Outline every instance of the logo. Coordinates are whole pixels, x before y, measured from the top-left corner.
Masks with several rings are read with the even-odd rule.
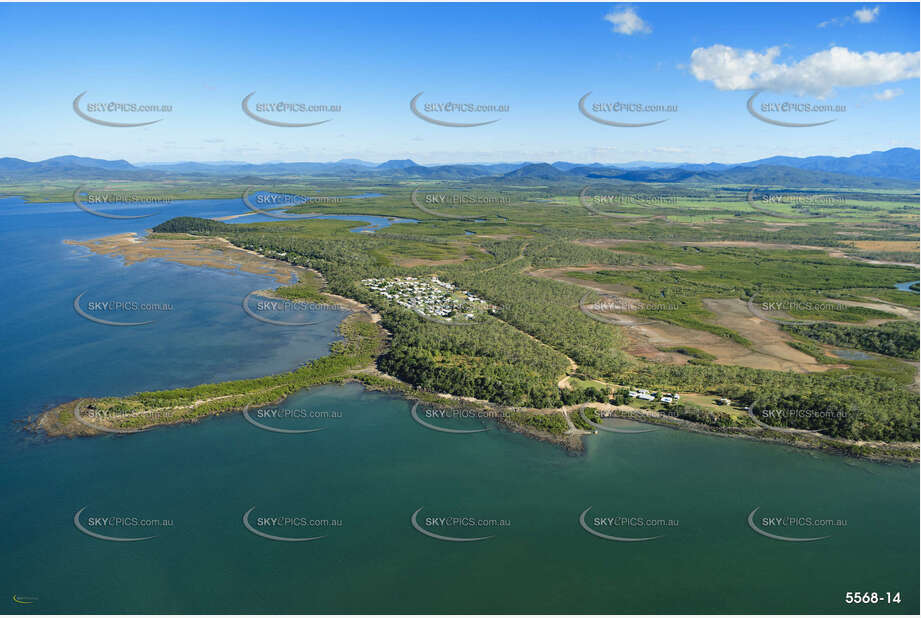
[[[280,208],[284,209],[299,205],[307,202],[310,199],[303,196],[284,194],[261,193],[256,199],[257,202],[271,205],[276,209]],[[245,206],[250,210],[258,214],[277,219],[288,220],[297,220],[304,219],[306,215],[294,214],[277,214],[270,211],[259,208],[250,202],[250,195],[255,187],[249,186],[244,191],[241,198]]]
[[[261,322],[279,326],[302,326],[311,325],[319,323],[318,321],[298,322],[289,322],[267,318],[258,314],[251,309],[249,305],[249,299],[255,295],[258,295],[260,291],[256,290],[246,295],[242,302],[242,308],[247,315]],[[301,303],[282,300],[266,300],[257,303],[257,309],[271,311],[301,311],[310,310],[314,308],[310,303]]]
[[[152,324],[152,320],[140,322],[118,322],[95,317],[86,311],[103,312],[172,311],[174,307],[168,303],[143,303],[129,299],[102,301],[92,301],[87,304],[87,310],[82,309],[80,300],[88,291],[84,291],[75,297],[73,304],[73,308],[78,315],[92,322],[110,326],[140,326]]]
[[[341,107],[334,105],[330,106],[324,105],[317,106],[298,103],[279,102],[271,104],[256,104],[257,111],[282,112],[295,112],[340,111]],[[331,121],[333,119],[328,119],[320,121],[303,123],[295,123],[272,120],[268,118],[258,115],[249,109],[249,101],[256,91],[253,91],[243,98],[241,103],[242,111],[249,117],[261,123],[271,126],[289,128],[309,127],[323,124]]]
[[[243,415],[246,421],[255,426],[261,429],[272,432],[286,434],[300,434],[318,432],[326,429],[325,427],[306,429],[285,429],[271,426],[258,422],[250,414],[248,409],[252,406],[247,405],[243,410]],[[305,418],[310,416],[309,412],[304,410],[284,410],[279,413],[278,409],[260,409],[256,412],[260,417],[273,418]]]
[[[508,106],[500,105],[480,105],[469,103],[460,103],[446,102],[447,103],[424,104],[423,109],[427,112],[444,112],[448,113],[457,112],[508,112]],[[424,121],[440,126],[458,128],[468,128],[489,125],[497,122],[501,119],[496,119],[482,122],[464,123],[439,120],[420,112],[417,106],[417,102],[424,92],[423,90],[410,100],[410,109],[413,114]]]
[[[87,507],[85,506],[75,513],[73,520],[74,524],[78,531],[91,537],[101,540],[113,542],[133,542],[149,540],[157,537],[156,536],[136,537],[120,537],[108,536],[93,532],[81,523],[80,516]],[[88,519],[88,525],[95,526],[126,526],[153,525],[152,522],[139,520],[137,517],[96,517]]]
[[[606,204],[619,204],[623,205],[632,204],[639,206],[654,207],[664,205],[652,203],[648,197],[636,195],[601,195],[593,196],[591,200],[587,198],[586,194],[592,185],[586,185],[580,192],[578,198],[582,207],[593,214],[603,216],[614,218],[631,218],[631,214],[604,211],[597,207]],[[670,202],[676,202],[677,198],[666,198]],[[659,200],[660,202],[662,198],[650,198]]]
[[[487,428],[475,429],[471,430],[451,429],[436,426],[422,420],[417,413],[419,403],[418,401],[411,407],[411,416],[417,423],[429,429],[436,431],[453,434],[468,434],[484,432],[490,430]],[[455,414],[449,414],[447,415],[440,415],[443,416],[458,416]],[[465,417],[469,415],[461,415]]]
[[[171,106],[148,105],[142,105],[113,102],[104,103],[92,103],[87,105],[87,110],[97,112],[135,112],[158,111],[172,111]],[[80,103],[82,98],[89,91],[84,91],[75,98],[72,105],[74,112],[80,117],[92,123],[104,126],[120,128],[138,127],[150,125],[160,122],[162,118],[157,120],[135,123],[126,123],[101,120],[90,115],[80,109]]]
[[[139,215],[119,215],[100,212],[93,209],[87,206],[81,196],[83,193],[87,193],[87,197],[86,201],[97,204],[107,204],[114,205],[118,203],[146,203],[150,202],[165,201],[154,199],[139,200],[129,194],[120,195],[116,198],[117,193],[110,191],[108,195],[98,196],[91,193],[87,190],[87,185],[80,185],[74,192],[72,198],[73,203],[80,209],[90,214],[100,217],[112,219],[126,220],[146,218],[158,214],[159,211],[147,214]]]
[[[74,407],[73,413],[76,420],[80,423],[97,431],[116,434],[127,434],[138,433],[145,430],[139,429],[126,429],[112,428],[98,425],[87,420],[82,414],[81,403],[77,403]]]
[[[755,298],[759,295],[754,293],[747,302],[747,306],[750,313],[755,317],[781,325],[795,326],[800,325],[807,325],[820,323],[822,321],[804,321],[788,320],[773,318],[764,313],[769,311],[782,312],[792,310],[845,310],[847,306],[840,303],[820,303],[788,301],[770,302],[761,302],[761,310],[756,310]]]
[[[269,534],[254,527],[249,520],[249,516],[255,508],[255,505],[243,514],[242,521],[245,528],[253,534],[270,540],[282,542],[303,542],[319,540],[327,537],[328,535],[309,537],[288,537]],[[302,517],[292,518],[279,518],[273,517],[265,518],[261,517],[257,519],[265,525],[307,525],[311,522]]]
[[[593,93],[589,91],[579,100],[578,107],[581,113],[591,120],[597,123],[609,126],[617,127],[634,128],[657,125],[665,122],[669,119],[664,119],[650,122],[638,123],[634,123],[618,122],[605,119],[590,112],[586,109],[585,104],[586,99]],[[665,108],[666,111],[675,106],[647,106],[640,104],[634,104],[614,103],[612,104],[597,104],[593,106],[593,111],[621,112],[619,111],[633,112],[660,111],[659,108]]]
[[[773,119],[756,112],[753,105],[755,98],[765,90],[758,90],[751,95],[747,102],[747,108],[750,114],[759,120],[763,122],[777,126],[792,128],[800,128],[820,126],[834,122],[836,119],[827,120],[819,122],[809,123],[801,123],[787,122]],[[825,111],[823,107],[833,107],[831,106],[813,106],[807,103],[783,103],[779,104],[761,104],[762,111],[789,112],[800,112]]]
[[[611,325],[620,326],[639,326],[649,324],[654,324],[654,320],[642,319],[636,321],[633,319],[620,319],[598,315],[595,311],[607,312],[622,311],[633,311],[637,310],[635,306],[624,300],[609,294],[602,295],[602,300],[592,304],[587,304],[586,300],[593,292],[586,292],[580,300],[579,305],[580,311],[591,319]],[[647,308],[652,308],[640,305],[640,309]]]
[[[655,540],[663,537],[664,535],[637,538],[633,537],[623,537],[610,535],[599,532],[591,527],[586,521],[586,516],[593,507],[589,506],[580,514],[579,521],[580,525],[585,531],[594,536],[607,540],[619,542],[641,542]],[[628,518],[595,518],[595,520],[603,524],[611,525],[620,524],[629,524]],[[626,520],[624,522],[614,520]]]
[[[774,540],[789,542],[812,542],[832,538],[829,536],[813,537],[809,538],[791,537],[778,535],[767,532],[759,528],[755,523],[754,518],[755,514],[761,507],[756,507],[749,515],[747,519],[749,527],[758,534]],[[826,522],[822,520],[815,520],[805,517],[778,517],[776,518],[762,518],[762,525],[810,525],[825,524]],[[840,525],[840,521],[836,525]]]
[[[791,202],[790,199],[784,196],[777,196],[763,195],[760,200],[763,203],[759,205],[754,198],[754,194],[757,188],[752,188],[747,194],[746,199],[750,207],[755,211],[778,218],[794,220],[811,219],[823,216],[818,213],[807,212],[804,214],[787,214],[766,208],[762,205],[776,203]],[[815,197],[809,197],[796,201],[792,201],[793,204],[801,206],[810,202],[814,203],[818,203]]]
[[[435,217],[471,221],[475,221],[484,217],[484,215],[454,215],[437,212],[426,207],[421,204],[418,195],[422,188],[416,188],[411,194],[411,202],[418,210]],[[442,200],[432,199],[427,195],[425,200],[429,203],[443,203],[449,201],[446,199]]]
[[[417,517],[424,507],[420,507],[411,515],[411,523],[412,527],[422,534],[435,539],[448,542],[471,542],[482,541],[494,538],[494,535],[478,537],[456,537],[441,535],[431,532],[422,527],[417,521]],[[427,518],[427,522],[431,522],[437,525],[477,525],[471,518],[447,517],[442,518]]]

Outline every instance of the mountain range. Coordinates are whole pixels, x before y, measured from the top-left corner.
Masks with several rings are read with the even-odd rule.
[[[265,176],[383,177],[440,180],[481,180],[489,182],[531,184],[602,179],[612,181],[664,183],[708,183],[866,188],[898,188],[917,189],[919,181],[919,149],[896,148],[848,157],[815,156],[802,158],[779,156],[735,164],[711,163],[707,164],[635,162],[615,165],[573,163],[569,162],[464,164],[425,166],[408,159],[392,160],[377,164],[355,159],[345,159],[334,162],[283,162],[255,164],[237,162],[132,164],[124,160],[107,160],[67,155],[31,163],[17,158],[0,158],[0,182],[10,182],[49,179],[113,179],[154,180],[177,176],[238,178],[243,176],[257,180]]]

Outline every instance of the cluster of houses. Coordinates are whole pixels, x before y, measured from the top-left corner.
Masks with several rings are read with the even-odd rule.
[[[447,319],[460,318],[473,319],[475,308],[486,307],[487,303],[473,294],[455,289],[453,284],[441,281],[434,275],[427,280],[409,276],[390,279],[375,278],[363,279],[362,283],[373,291],[402,306],[423,315]]]
[[[631,398],[635,398],[647,401],[656,401],[657,399],[663,403],[672,403],[680,400],[680,395],[676,393],[660,393],[656,392],[650,393],[650,391],[642,389],[631,390],[627,393]]]

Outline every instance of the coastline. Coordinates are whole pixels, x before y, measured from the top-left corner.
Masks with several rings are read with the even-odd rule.
[[[376,330],[379,336],[374,354],[349,368],[308,382],[236,393],[219,402],[217,398],[199,400],[165,409],[144,410],[120,416],[120,421],[142,419],[146,413],[148,422],[136,423],[136,431],[144,431],[156,427],[196,421],[205,416],[241,411],[244,406],[235,404],[245,398],[248,405],[269,405],[278,403],[297,390],[328,383],[359,382],[367,389],[398,393],[407,399],[440,405],[457,400],[476,407],[510,430],[578,452],[584,451],[584,437],[598,432],[576,428],[570,415],[586,407],[594,408],[605,416],[689,431],[749,439],[847,455],[875,461],[915,463],[919,461],[918,445],[859,442],[827,437],[819,434],[794,434],[765,427],[714,427],[643,409],[595,403],[544,409],[523,409],[503,407],[484,400],[418,390],[412,385],[378,370],[374,361],[382,352],[389,333],[379,325],[381,316],[370,307],[353,299],[321,291],[320,295],[351,311],[340,327],[363,321]],[[84,246],[99,254],[123,256],[127,265],[155,257],[191,265],[221,268],[244,268],[233,259],[245,253],[250,259],[247,272],[273,276],[282,284],[290,283],[291,275],[309,272],[323,282],[322,275],[316,270],[295,266],[234,245],[224,238],[212,237],[205,239],[192,236],[182,240],[144,237],[129,233],[85,241],[64,241],[68,244]],[[82,398],[61,404],[27,420],[27,429],[53,437],[89,437],[108,433],[79,420],[74,411],[76,406],[119,400],[131,400],[131,396],[123,398]],[[537,418],[560,414],[569,428],[563,433],[541,430]],[[177,249],[173,243],[183,243],[182,249],[193,249],[192,254],[183,251],[165,252],[163,242],[169,249]],[[342,358],[335,349],[331,354],[311,362]],[[273,298],[285,298],[270,290],[259,290],[260,294]],[[117,430],[112,424],[112,433],[130,433],[134,431]],[[349,343],[353,343],[348,334],[344,332]],[[281,376],[295,375],[296,371]]]

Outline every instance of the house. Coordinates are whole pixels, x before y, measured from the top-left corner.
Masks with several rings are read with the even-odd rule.
[[[672,397],[667,396],[663,396],[661,399],[661,402],[671,404],[673,401]]]

